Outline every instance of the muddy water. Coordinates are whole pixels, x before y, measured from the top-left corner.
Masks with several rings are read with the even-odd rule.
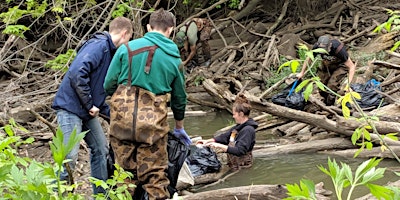
[[[209,190],[239,186],[246,186],[254,184],[290,184],[299,183],[302,178],[311,180],[315,183],[324,182],[325,188],[334,192],[330,177],[329,177],[319,170],[317,166],[321,165],[327,168],[328,157],[337,161],[345,163],[349,165],[354,172],[358,165],[367,159],[347,158],[321,154],[290,154],[285,155],[262,157],[257,157],[252,168],[244,170],[226,179],[226,181],[207,189]],[[202,116],[185,118],[185,129],[190,136],[199,135],[206,139],[211,138],[216,131],[233,123],[232,116],[226,112],[217,112]],[[389,159],[385,159],[377,166],[387,168],[385,177],[375,182],[377,184],[385,184],[389,181],[395,181],[400,179],[392,171],[398,171],[400,164],[393,160]],[[353,194],[351,199],[362,196],[368,193],[368,189],[362,186],[358,186]],[[257,139],[265,140],[265,135],[257,133]],[[336,199],[334,196],[332,199]]]

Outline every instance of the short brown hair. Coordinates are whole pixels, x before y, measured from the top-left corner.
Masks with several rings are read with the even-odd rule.
[[[174,15],[172,13],[161,8],[151,14],[150,17],[149,23],[152,28],[157,30],[166,31],[168,28],[176,26],[175,25],[176,19]]]
[[[118,17],[114,19],[113,19],[110,24],[109,27],[109,32],[114,32],[112,33],[123,31],[121,30],[126,30],[130,33],[133,33],[133,26],[131,20],[125,17]]]
[[[249,116],[250,114],[251,107],[250,103],[246,97],[243,93],[239,93],[241,94],[238,94],[233,105],[233,108],[235,112],[243,112],[245,116]]]

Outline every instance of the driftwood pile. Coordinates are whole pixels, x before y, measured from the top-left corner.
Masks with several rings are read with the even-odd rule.
[[[265,83],[275,75],[282,58],[293,59],[297,57],[297,44],[302,43],[310,46],[321,35],[330,34],[345,43],[349,48],[352,59],[357,62],[357,82],[362,83],[372,78],[381,82],[382,92],[389,105],[377,110],[368,111],[367,115],[377,115],[381,120],[375,124],[380,134],[400,132],[398,97],[400,76],[400,59],[397,53],[387,52],[382,57],[382,51],[390,48],[400,35],[396,32],[377,34],[371,32],[376,26],[386,21],[388,16],[385,9],[400,10],[400,4],[389,0],[371,1],[356,0],[334,1],[294,1],[286,0],[271,6],[269,1],[251,0],[242,9],[228,16],[215,14],[209,16],[215,26],[210,44],[214,53],[210,67],[196,67],[187,74],[187,84],[189,99],[192,103],[230,111],[236,94],[244,92],[251,102],[256,113],[254,117],[260,124],[259,130],[269,130],[282,138],[274,147],[259,143],[254,152],[254,156],[268,156],[270,152],[279,153],[314,152],[344,149],[335,153],[353,156],[356,147],[352,145],[349,139],[355,128],[360,126],[360,122],[353,120],[346,120],[342,117],[341,110],[334,106],[327,106],[312,95],[308,104],[317,108],[312,112],[298,111],[270,103],[270,98],[291,77],[283,78],[272,86]],[[35,146],[48,151],[48,143],[56,126],[55,115],[50,105],[64,74],[60,71],[52,71],[44,66],[45,58],[54,57],[37,46],[28,44],[27,40],[1,36],[0,55],[0,75],[5,78],[0,80],[0,126],[6,125],[11,117],[32,132],[28,134],[17,132],[22,137],[32,136],[41,142]],[[223,199],[227,196],[235,196],[239,199],[281,199],[284,189],[276,186],[253,186],[224,192],[220,191],[189,195],[184,199],[204,199],[204,197],[216,197],[216,194],[226,194]],[[391,153],[379,151],[379,142],[372,151],[364,151],[360,156],[393,157]],[[82,180],[88,176],[88,163],[86,159],[78,167]],[[400,142],[385,139],[394,152],[400,152]],[[194,96],[193,92],[197,93],[206,92],[208,96],[203,99]],[[210,11],[211,7],[191,16],[197,17]],[[48,152],[41,155],[43,159],[50,159]],[[22,150],[28,157],[32,151]],[[356,117],[361,114],[353,111],[351,115]],[[377,141],[377,135],[372,134],[372,138]],[[89,152],[83,144],[85,155]],[[83,190],[90,190],[87,184]],[[327,8],[321,10],[321,5]]]
[[[310,20],[305,20],[295,25],[281,26],[279,19],[273,25],[260,22],[255,23],[252,19],[240,23],[234,18],[224,19],[233,25],[223,30],[221,35],[214,34],[215,39],[210,42],[211,46],[220,44],[218,51],[214,54],[211,66],[207,68],[202,66],[192,69],[187,78],[188,91],[200,91],[199,87],[192,87],[201,76],[203,88],[212,98],[208,99],[202,99],[189,95],[189,100],[194,103],[231,111],[231,106],[236,94],[243,92],[251,99],[254,109],[262,113],[270,114],[257,116],[261,121],[259,130],[270,129],[273,134],[288,138],[285,142],[306,142],[311,140],[324,139],[338,137],[350,138],[354,130],[362,124],[353,119],[345,120],[342,116],[341,109],[335,106],[327,106],[316,97],[312,95],[308,103],[309,111],[305,112],[291,109],[270,103],[271,96],[293,77],[292,75],[282,79],[270,87],[265,87],[267,80],[273,76],[279,64],[280,56],[284,55],[288,58],[296,58],[296,46],[299,42],[311,46],[304,41],[314,42],[317,37],[324,34],[330,34],[347,44],[353,61],[357,62],[356,83],[364,83],[372,78],[381,82],[382,89],[381,93],[389,105],[374,111],[368,110],[367,114],[379,113],[380,121],[375,123],[380,134],[393,133],[399,132],[400,128],[398,121],[398,89],[400,56],[394,52],[383,52],[393,45],[399,33],[395,32],[378,34],[371,32],[375,27],[385,21],[387,17],[384,8],[396,9],[400,4],[388,4],[360,1],[336,2],[325,12],[316,15]],[[350,143],[340,141],[329,143],[320,142],[326,146],[313,147],[306,143],[304,145],[305,151],[315,152],[324,150],[351,149],[357,148]],[[283,2],[281,17],[288,15],[287,8],[290,4]],[[372,151],[359,156],[369,157],[386,154]],[[396,148],[400,143],[386,138],[386,142]],[[218,33],[223,25],[227,22],[223,22],[215,26]],[[358,118],[361,114],[353,110],[351,115]],[[377,142],[377,149],[379,149],[378,136],[372,135],[373,139]],[[371,14],[370,9],[383,11]],[[297,152],[303,152],[302,147],[297,147]],[[378,57],[387,61],[377,60]],[[229,33],[234,33],[231,38]],[[313,40],[309,36],[313,34]]]

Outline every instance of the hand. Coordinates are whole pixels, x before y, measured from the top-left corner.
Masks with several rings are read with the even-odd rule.
[[[222,150],[222,152],[226,152],[228,148],[228,146],[226,145],[214,142],[210,143],[206,146],[210,146],[214,148]]]
[[[99,113],[100,109],[95,106],[94,106],[89,110],[89,113],[92,117],[96,117]]]
[[[174,130],[173,134],[178,138],[184,143],[188,146],[192,143],[191,139],[190,138],[185,131],[184,128],[178,129],[174,128]]]

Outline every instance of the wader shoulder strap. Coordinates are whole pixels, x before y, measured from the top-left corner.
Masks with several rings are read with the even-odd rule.
[[[146,63],[145,69],[145,73],[147,73],[148,74],[151,68],[151,65],[155,50],[159,47],[156,45],[143,47],[135,50],[133,51],[130,49],[128,44],[126,42],[125,45],[127,47],[128,51],[129,63],[128,82],[128,86],[132,85],[131,84],[132,78],[132,68],[131,70],[132,57],[137,54],[147,51],[149,51],[149,52]]]
[[[344,43],[340,42],[340,44],[337,48],[335,52],[336,55],[341,51],[344,46]]]

